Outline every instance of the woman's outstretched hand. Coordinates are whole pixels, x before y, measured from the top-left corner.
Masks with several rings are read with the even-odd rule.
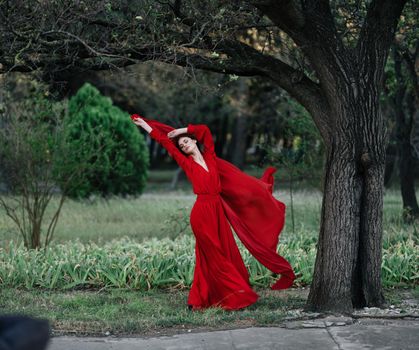
[[[135,114],[134,114],[130,116],[135,125],[141,127],[149,133],[150,133],[152,129],[148,123],[142,119],[139,115]]]

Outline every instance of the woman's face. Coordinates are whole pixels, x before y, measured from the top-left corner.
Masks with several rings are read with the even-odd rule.
[[[184,152],[186,154],[192,154],[195,150],[197,146],[196,143],[197,141],[186,136],[179,138],[178,143],[180,150]]]

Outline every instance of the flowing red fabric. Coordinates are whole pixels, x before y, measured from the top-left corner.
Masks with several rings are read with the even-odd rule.
[[[275,289],[288,289],[293,283],[295,275],[289,262],[277,253],[277,248],[279,236],[284,227],[286,205],[272,196],[274,180],[273,175],[276,170],[274,167],[268,167],[264,172],[260,180],[243,172],[232,164],[218,157],[217,162],[222,189],[221,194],[224,209],[229,221],[237,235],[244,245],[257,260],[273,272],[281,274],[281,278],[270,288]]]
[[[221,188],[220,196],[225,215],[239,238],[252,255],[262,264],[273,272],[282,275],[270,288],[274,289],[285,289],[290,287],[295,279],[295,275],[289,262],[277,253],[278,238],[284,226],[286,205],[271,195],[273,190],[275,167],[267,167],[260,179],[248,175],[232,164],[220,158],[215,157]],[[133,114],[132,118],[138,117],[143,119],[154,129],[166,134],[174,128],[166,124]]]

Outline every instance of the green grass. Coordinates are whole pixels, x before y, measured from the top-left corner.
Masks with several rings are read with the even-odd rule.
[[[20,312],[50,319],[55,329],[63,333],[101,334],[105,332],[131,334],[163,334],[174,330],[236,327],[277,324],[285,317],[287,310],[302,307],[306,296],[302,290],[271,292],[265,288],[273,282],[273,276],[252,258],[246,250],[239,244],[251,275],[251,281],[263,297],[257,303],[243,311],[231,312],[215,309],[191,313],[186,310],[186,297],[192,278],[194,240],[189,225],[189,213],[195,199],[189,184],[184,181],[176,191],[167,192],[173,170],[153,173],[143,196],[130,198],[93,199],[89,201],[66,201],[52,245],[46,252],[26,252],[23,248],[15,249],[21,242],[12,223],[4,214],[0,215],[0,306],[3,314]],[[399,189],[386,190],[384,198],[383,282],[385,287],[393,287],[386,292],[391,304],[401,302],[400,287],[408,287],[414,298],[418,299],[418,225],[406,225],[402,220],[402,207]],[[295,228],[291,224],[290,192],[287,185],[280,178],[275,185],[275,196],[288,206],[286,224],[280,238],[280,252],[289,259],[299,276],[298,282],[302,287],[311,281],[319,227],[322,195],[318,190],[295,187],[294,198]],[[52,205],[58,205],[55,198]]]
[[[105,243],[111,239],[126,236],[140,241],[152,237],[174,237],[175,232],[164,231],[168,224],[164,221],[179,208],[183,206],[191,207],[194,198],[178,198],[175,194],[165,196],[150,196],[144,195],[140,197],[123,199],[115,197],[107,200],[99,199],[91,201],[82,201],[66,200],[55,232],[54,241],[58,243],[76,239],[86,242],[92,241],[100,243]],[[0,245],[4,246],[11,239],[20,240],[13,223],[4,215],[0,215],[0,224]],[[54,199],[52,203],[52,207],[56,206],[58,200]],[[49,213],[53,212],[50,207]]]
[[[62,290],[79,289],[125,288],[141,290],[170,287],[175,288],[188,287],[192,284],[194,265],[194,237],[190,234],[183,234],[173,240],[168,238],[147,240],[141,243],[128,239],[115,239],[101,246],[93,243],[69,242],[53,245],[46,251],[26,250],[22,245],[18,247],[11,241],[7,248],[0,249],[0,281],[2,286],[28,289],[37,288]],[[417,268],[419,261],[417,245],[408,237],[402,237],[394,244],[385,240],[383,250],[382,277],[384,286],[414,286],[419,280]],[[306,237],[300,234],[282,240],[278,248],[280,254],[288,259],[298,277],[295,283],[301,287],[311,282],[316,250],[316,242],[314,237]],[[255,286],[268,288],[276,279],[270,271],[254,259],[246,249],[239,243],[243,260],[249,272],[251,283]]]
[[[0,292],[0,306],[3,313],[20,313],[49,319],[56,333],[96,334],[101,336],[106,332],[113,334],[140,334],[144,335],[199,328],[203,329],[232,328],[247,326],[273,325],[280,323],[291,309],[302,308],[306,297],[306,292],[297,290],[277,292],[266,291],[257,291],[261,297],[259,301],[246,309],[230,312],[217,308],[211,308],[206,310],[191,312],[186,308],[187,290],[155,290],[144,292],[121,290],[113,290],[97,292],[82,292],[78,291],[64,292],[53,292],[40,290],[30,291],[2,288]]]
[[[88,201],[67,200],[58,224],[54,240],[46,257],[41,254],[27,253],[23,248],[17,252],[15,248],[20,242],[11,221],[4,215],[0,217],[0,229],[2,241],[0,245],[0,258],[11,265],[0,264],[1,283],[11,286],[54,288],[68,288],[84,286],[101,288],[105,286],[121,287],[126,285],[130,288],[144,289],[150,285],[162,285],[162,281],[189,286],[192,272],[194,243],[189,223],[189,213],[196,197],[190,191],[179,190],[164,194],[148,191],[140,197],[126,198],[95,199]],[[277,180],[275,196],[288,205],[286,223],[280,238],[280,253],[289,259],[299,276],[298,283],[305,285],[310,283],[316,251],[321,205],[321,193],[314,190],[299,190],[294,192],[294,210],[295,226],[293,231],[291,223],[290,193],[282,188],[282,182]],[[417,225],[406,225],[402,220],[401,200],[398,190],[387,190],[384,199],[383,281],[385,286],[409,284],[414,285],[418,280],[418,240]],[[245,261],[250,271],[252,280],[257,286],[268,286],[273,280],[268,271],[255,261],[239,243]],[[150,273],[139,275],[136,269],[158,271],[159,277]],[[38,267],[32,274],[25,273],[31,261]],[[141,253],[145,247],[153,247],[148,254]],[[130,256],[137,256],[136,264],[132,263]],[[182,266],[177,259],[185,255]],[[103,273],[96,272],[100,262]],[[127,272],[133,276],[125,282]],[[177,248],[175,260],[172,250]],[[158,175],[161,179],[167,172]]]
[[[245,309],[234,311],[227,311],[217,308],[212,308],[201,311],[191,312],[186,308],[187,290],[152,290],[143,292],[118,289],[99,291],[67,291],[69,292],[37,290],[28,291],[11,288],[1,288],[0,293],[0,307],[3,314],[24,314],[42,318],[47,318],[50,322],[55,334],[92,335],[104,336],[107,332],[113,335],[167,335],[194,330],[201,330],[230,329],[257,326],[273,326],[278,325],[291,315],[293,310],[304,308],[308,290],[294,289],[283,291],[257,290],[260,298],[256,303]],[[403,299],[418,298],[419,288],[414,289],[388,289],[384,291],[388,304],[397,307],[403,307]]]
[[[129,237],[138,241],[153,237],[159,238],[168,237],[173,238],[177,236],[179,232],[178,228],[172,229],[174,223],[188,225],[188,216],[194,202],[195,197],[188,182],[182,182],[180,188],[174,191],[167,191],[173,171],[151,171],[150,180],[143,196],[128,198],[111,198],[107,200],[98,198],[88,201],[79,201],[69,200],[65,203],[59,220],[54,238],[55,243],[60,243],[78,238],[83,242],[93,241],[99,243],[104,243],[114,238]],[[275,186],[275,196],[287,205],[287,212],[286,225],[281,236],[286,237],[300,231],[304,235],[317,237],[320,223],[320,216],[322,196],[318,190],[313,189],[307,190],[295,184],[294,205],[295,232],[292,232],[290,193],[280,174]],[[400,191],[396,189],[386,191],[384,198],[384,233],[388,236],[403,234],[412,234],[412,227],[403,223]],[[7,216],[2,212],[0,216],[0,246],[5,246],[11,239],[20,241],[15,226]],[[176,222],[173,217],[180,214],[185,216],[182,222]],[[48,213],[52,213],[58,202],[54,199]],[[249,174],[255,171],[255,175],[261,175],[255,170],[248,170]]]

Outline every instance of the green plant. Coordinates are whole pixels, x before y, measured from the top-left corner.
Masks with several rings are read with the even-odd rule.
[[[168,214],[168,218],[164,222],[165,226],[163,230],[169,237],[176,237],[188,231],[191,232],[190,225],[190,212],[191,210],[189,206],[183,206],[176,209],[176,212]]]
[[[194,251],[195,241],[192,235],[182,235],[174,239],[152,239],[139,243],[127,238],[109,241],[102,246],[93,243],[83,244],[78,241],[70,241],[63,244],[55,244],[46,251],[27,251],[13,242],[4,248],[0,248],[0,286],[31,289],[36,288],[61,290],[74,289],[91,289],[118,288],[144,290],[159,288],[185,288],[191,286],[194,269]],[[407,236],[393,243],[385,242],[383,250],[383,283],[387,286],[415,286],[419,281],[417,270],[419,257],[417,244]],[[289,260],[297,276],[296,286],[304,286],[311,282],[316,250],[316,240],[314,232],[301,231],[291,237],[282,240],[277,251]],[[255,260],[239,242],[239,247],[245,264],[249,272],[250,280],[253,285],[266,288],[272,284],[277,277]]]
[[[69,132],[67,142],[76,150],[81,142],[90,143],[90,147],[101,149],[100,153],[90,160],[98,164],[95,170],[88,176],[84,182],[75,187],[68,193],[71,197],[86,198],[93,194],[107,196],[113,194],[122,195],[141,194],[146,184],[149,162],[149,154],[143,137],[129,119],[129,115],[113,105],[110,99],[101,95],[99,91],[87,82],[69,101],[69,113],[72,121],[68,124]]]

